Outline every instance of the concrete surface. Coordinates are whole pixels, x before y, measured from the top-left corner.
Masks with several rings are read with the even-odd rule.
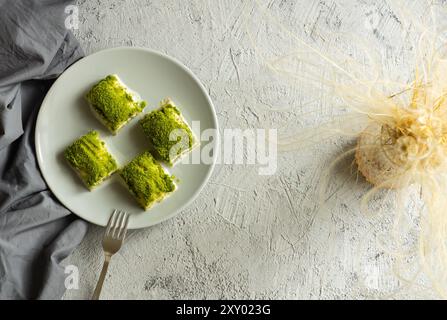
[[[390,256],[384,250],[380,240],[386,239],[391,215],[365,217],[359,213],[359,199],[370,186],[351,171],[352,158],[345,161],[333,176],[335,192],[328,194],[326,207],[319,208],[316,189],[321,182],[321,172],[333,158],[351,145],[352,141],[334,139],[295,152],[279,153],[276,175],[260,176],[254,165],[218,165],[206,188],[194,203],[175,218],[151,228],[131,233],[125,246],[112,260],[103,292],[104,299],[246,298],[299,299],[429,298],[434,296],[430,290],[402,286],[393,274]],[[276,78],[264,65],[262,55],[269,55],[270,49],[287,50],[292,43],[272,25],[258,18],[256,2],[230,0],[162,1],[78,0],[80,28],[75,33],[87,54],[103,49],[118,46],[140,46],[154,49],[173,56],[184,63],[202,80],[216,106],[221,128],[277,128],[282,136],[294,132],[304,124],[321,123],[333,116],[320,92]],[[346,1],[273,1],[268,2],[268,10],[292,30],[311,43],[319,38],[319,30],[352,31],[377,39],[382,48],[406,56],[405,47],[400,49],[395,39],[401,37],[400,22],[386,2],[358,0]],[[79,288],[66,291],[65,299],[81,299],[91,297],[104,258],[100,244],[103,228],[92,226],[81,246],[63,263],[78,266],[80,273]],[[249,29],[256,35],[256,49],[251,41]]]

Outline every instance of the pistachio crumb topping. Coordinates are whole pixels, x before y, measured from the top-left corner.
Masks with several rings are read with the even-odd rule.
[[[165,172],[160,164],[153,157],[150,152],[146,151],[135,158],[133,160],[120,170],[120,175],[126,184],[131,193],[132,193],[138,202],[144,209],[148,209],[154,202],[159,201],[165,197],[165,195],[175,190],[175,185],[171,176]]]
[[[86,95],[87,100],[106,126],[114,133],[132,118],[141,112],[142,112],[146,105],[146,102],[137,100],[130,90],[122,83],[116,75],[109,75],[94,85]]]
[[[178,156],[192,149],[195,142],[193,133],[188,125],[183,119],[180,111],[171,100],[168,99],[163,101],[160,108],[145,115],[139,122],[139,123],[148,139],[149,139],[153,149],[153,154],[156,159],[165,162],[171,166]],[[173,133],[175,139],[171,140],[171,133]]]
[[[115,160],[105,147],[105,143],[101,140],[98,132],[93,130],[73,142],[64,152],[64,157],[79,175],[87,187],[90,189],[98,185],[106,178],[118,169],[118,166]]]

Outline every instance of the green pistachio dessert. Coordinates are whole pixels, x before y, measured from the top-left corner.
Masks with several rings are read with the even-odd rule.
[[[105,143],[101,140],[97,131],[91,131],[73,142],[64,152],[64,156],[70,165],[77,173],[89,190],[91,190],[97,186],[119,168],[115,160],[105,147]]]
[[[159,163],[154,158],[151,153],[146,151],[132,160],[132,161],[120,170],[120,175],[131,193],[136,199],[139,204],[146,210],[152,206],[156,202],[160,201],[170,193],[174,191],[176,187],[171,176],[167,174]]]
[[[152,147],[152,152],[155,158],[172,166],[176,160],[189,151],[196,145],[196,140],[190,128],[182,116],[180,111],[170,99],[165,99],[160,103],[160,108],[145,115],[139,122],[139,123],[150,142]]]
[[[94,85],[86,95],[86,99],[97,118],[114,134],[134,117],[143,111],[146,105],[146,102],[141,100],[138,94],[134,92],[130,89],[119,79],[117,75],[109,75]]]

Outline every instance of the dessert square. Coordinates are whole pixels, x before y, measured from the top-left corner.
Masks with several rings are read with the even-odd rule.
[[[142,208],[146,210],[150,208],[155,202],[159,202],[169,194],[174,191],[176,187],[173,180],[173,177],[166,173],[163,168],[154,158],[150,152],[146,151],[135,158],[120,170],[120,175],[130,192],[135,198]]]
[[[114,134],[134,117],[143,111],[147,103],[141,99],[138,94],[130,89],[121,81],[117,75],[108,75],[107,77],[101,80],[91,88],[91,90],[86,94],[86,98],[92,110],[98,119]]]
[[[145,115],[139,122],[140,125],[151,144],[153,154],[156,159],[164,162],[172,166],[176,160],[186,153],[192,150],[197,143],[193,133],[173,101],[169,99],[165,99],[160,104],[160,108]],[[175,140],[171,141],[170,137],[171,133],[174,135]]]
[[[64,156],[70,165],[76,172],[89,190],[91,190],[97,186],[118,169],[117,163],[107,149],[104,142],[100,138],[98,131],[90,131],[90,132],[74,141],[64,152]]]

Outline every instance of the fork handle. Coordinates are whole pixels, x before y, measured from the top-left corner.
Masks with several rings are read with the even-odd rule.
[[[100,295],[105,278],[108,268],[111,257],[111,255],[107,255],[106,253],[102,270],[99,278],[94,292],[92,298],[92,300],[98,300]]]

